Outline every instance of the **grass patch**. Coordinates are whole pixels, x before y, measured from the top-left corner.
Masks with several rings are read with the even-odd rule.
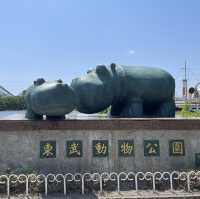
[[[200,117],[200,111],[190,111],[191,105],[190,103],[186,102],[181,108],[183,109],[181,111],[177,111],[176,114],[177,115],[179,115],[185,117]]]
[[[190,112],[192,111],[182,111],[184,110],[176,112],[176,115],[179,115],[185,117],[200,117],[200,111]]]

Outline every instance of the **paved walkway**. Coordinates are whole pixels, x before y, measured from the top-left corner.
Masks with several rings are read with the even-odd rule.
[[[151,199],[173,199],[184,199],[182,198],[189,199],[199,199],[200,197],[200,192],[191,193],[181,192],[168,192],[170,191],[162,192],[158,192],[154,193],[151,191],[142,191],[138,192],[132,191],[124,191],[119,194],[116,192],[104,193],[103,195],[95,194],[90,194],[82,195],[77,193],[73,194],[69,194],[66,196],[65,196],[62,194],[51,194],[46,197],[44,195],[38,194],[40,195],[28,196],[21,195],[15,196],[11,196],[10,199]],[[0,199],[7,199],[7,197],[5,196],[0,196]]]

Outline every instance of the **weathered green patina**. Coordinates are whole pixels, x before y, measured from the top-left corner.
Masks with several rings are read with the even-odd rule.
[[[26,117],[29,119],[42,119],[44,114],[45,115],[46,115],[48,119],[63,119],[65,115],[65,114],[69,113],[74,109],[76,104],[75,101],[75,95],[71,87],[70,88],[67,84],[63,84],[61,80],[54,81],[50,82],[47,82],[43,79],[41,78],[35,81],[34,80],[34,85],[27,89],[25,96],[26,105],[27,105]]]
[[[175,80],[169,73],[159,68],[136,66],[128,66],[112,64],[110,65],[98,65],[95,69],[88,71],[86,75],[80,78],[76,78],[72,80],[71,86],[64,84],[60,81],[50,82],[46,82],[42,79],[38,79],[31,88],[29,88],[26,94],[27,110],[27,118],[41,118],[42,115],[47,115],[47,117],[62,117],[76,108],[79,111],[83,113],[96,113],[103,110],[111,105],[111,111],[110,115],[113,117],[175,117],[175,111],[174,95],[175,91]]]

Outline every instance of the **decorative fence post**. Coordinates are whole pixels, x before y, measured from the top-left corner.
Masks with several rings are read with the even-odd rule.
[[[148,182],[152,182],[152,186],[148,188],[154,192],[160,191],[156,188],[156,184],[160,184],[164,182],[166,185],[166,190],[170,190],[171,192],[175,192],[176,188],[177,181],[186,184],[186,188],[182,188],[188,192],[194,192],[191,185],[198,185],[200,182],[200,171],[196,171],[182,172],[174,171],[172,172],[136,172],[138,173],[130,172],[128,173],[124,172],[118,173],[114,172],[110,173],[105,172],[103,173],[82,173],[84,174],[79,173],[71,174],[73,173],[59,174],[52,174],[50,173],[46,175],[42,174],[37,175],[35,174],[31,174],[27,175],[23,174],[15,175],[17,174],[5,175],[0,175],[0,185],[4,185],[6,188],[6,192],[8,199],[11,194],[11,185],[19,186],[17,184],[23,184],[25,189],[25,195],[27,196],[31,193],[30,186],[32,183],[36,183],[38,185],[43,184],[44,188],[45,196],[48,196],[48,191],[49,183],[57,185],[60,184],[63,188],[63,194],[66,195],[67,193],[67,183],[80,183],[81,187],[81,194],[85,194],[86,187],[88,182],[95,183],[99,183],[99,190],[102,194],[103,190],[104,183],[108,181],[111,183],[117,183],[117,192],[121,194],[121,182],[127,182],[132,181],[135,185],[135,191],[137,192],[144,189],[141,185],[141,183]]]

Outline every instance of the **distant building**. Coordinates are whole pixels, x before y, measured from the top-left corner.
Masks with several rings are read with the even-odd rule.
[[[0,97],[5,96],[13,96],[13,94],[8,91],[8,90],[1,86],[0,87]]]

